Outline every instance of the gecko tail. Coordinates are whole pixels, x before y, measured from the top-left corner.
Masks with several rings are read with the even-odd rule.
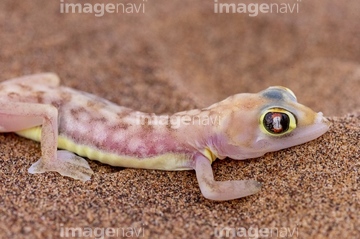
[[[86,160],[68,151],[64,150],[57,150],[57,159],[53,160],[49,162],[40,159],[31,166],[27,171],[32,174],[38,173],[42,173],[52,171],[58,172],[61,175],[70,177],[74,179],[80,180],[84,182],[85,181],[90,180],[91,176],[92,176],[93,172]]]

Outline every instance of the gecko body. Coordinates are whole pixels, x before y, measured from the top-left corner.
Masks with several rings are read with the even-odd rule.
[[[0,83],[0,132],[14,132],[24,137],[41,142],[42,157],[28,169],[30,173],[41,173],[49,171],[56,171],[63,175],[84,181],[89,180],[93,173],[84,157],[114,166],[166,170],[190,170],[195,169],[200,188],[205,197],[215,200],[229,200],[253,194],[260,190],[260,183],[253,180],[225,181],[214,181],[211,164],[215,159],[229,157],[235,159],[243,159],[259,157],[267,153],[307,142],[318,137],[327,131],[329,123],[320,113],[316,113],[309,108],[298,103],[293,92],[284,87],[272,87],[255,94],[237,94],[206,108],[180,112],[168,116],[162,115],[148,114],[117,105],[94,95],[61,86],[57,75],[50,73],[42,73],[13,79]]]

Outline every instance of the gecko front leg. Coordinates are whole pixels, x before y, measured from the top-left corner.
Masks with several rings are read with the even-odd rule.
[[[197,154],[195,157],[195,167],[196,175],[199,185],[201,191],[204,197],[213,200],[222,201],[235,199],[251,195],[257,193],[261,188],[261,183],[254,180],[248,180],[226,181],[215,181],[211,165],[210,160],[201,154]]]
[[[27,170],[31,173],[41,173],[49,171],[55,171],[64,176],[67,176],[84,181],[89,180],[93,172],[90,168],[86,160],[70,152],[63,150],[57,151],[58,135],[58,110],[54,106],[46,104],[15,102],[0,102],[0,132],[9,132],[20,131],[29,128],[39,126],[41,125],[41,135],[39,131],[41,145],[42,157]]]

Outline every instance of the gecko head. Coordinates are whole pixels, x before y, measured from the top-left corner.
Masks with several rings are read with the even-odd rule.
[[[279,150],[301,144],[317,138],[323,134],[328,130],[330,123],[321,112],[317,113],[305,106],[297,102],[295,94],[288,88],[278,86],[269,88],[256,94],[240,94],[236,97],[231,97],[234,104],[222,123],[221,128],[224,133],[220,137],[218,142],[221,146],[216,148],[220,156],[236,159],[242,159],[258,157],[264,155],[265,153]],[[230,103],[230,98],[224,101]]]

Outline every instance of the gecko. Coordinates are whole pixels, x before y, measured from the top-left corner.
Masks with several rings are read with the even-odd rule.
[[[33,174],[54,171],[64,176],[83,181],[90,180],[93,172],[84,158],[95,160],[108,165],[123,167],[162,170],[194,170],[202,195],[207,199],[220,201],[236,199],[257,193],[261,188],[261,183],[255,180],[215,181],[211,164],[214,160],[228,158],[239,160],[259,157],[269,152],[276,151],[304,143],[318,138],[328,130],[330,123],[321,112],[317,113],[311,109],[297,102],[296,96],[290,89],[280,86],[273,86],[257,93],[242,93],[231,96],[206,108],[180,112],[169,115],[159,115],[141,112],[117,105],[103,98],[60,85],[60,78],[55,73],[40,73],[11,79],[0,83],[0,133],[14,132],[20,136],[40,142],[41,148],[41,158],[31,165],[27,172]]]

